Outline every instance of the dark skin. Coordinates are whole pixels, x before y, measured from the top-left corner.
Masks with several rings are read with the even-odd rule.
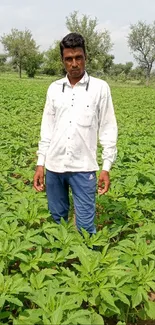
[[[80,81],[83,76],[85,72],[85,68],[86,56],[82,48],[78,47],[76,48],[65,48],[63,51],[63,55],[62,59],[69,81],[73,88],[75,84]],[[102,195],[106,193],[108,190],[110,185],[110,181],[109,172],[104,170],[103,169],[100,173],[98,183],[98,194]],[[44,167],[42,166],[37,166],[36,171],[34,177],[34,187],[38,192],[43,191],[45,186],[44,183]]]

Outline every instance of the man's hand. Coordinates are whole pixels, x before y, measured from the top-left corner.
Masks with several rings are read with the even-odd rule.
[[[102,170],[99,176],[98,185],[98,194],[102,195],[106,193],[108,190],[110,185],[110,181],[109,172],[107,171]]]
[[[44,167],[42,166],[37,166],[36,171],[34,177],[34,184],[33,182],[34,187],[38,192],[39,190],[39,192],[44,190]]]

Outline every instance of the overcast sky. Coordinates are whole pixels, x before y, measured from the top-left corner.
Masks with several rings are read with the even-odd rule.
[[[134,24],[141,20],[151,23],[155,20],[155,0],[79,0],[77,1],[65,0],[0,0],[0,36],[1,36],[10,32],[12,27],[20,30],[29,29],[32,33],[34,38],[39,45],[41,50],[47,50],[55,40],[60,39],[68,32],[65,25],[66,17],[75,10],[79,11],[79,13],[88,15],[92,18],[97,17],[98,21],[98,29],[102,30],[105,28],[109,30],[111,34],[111,39],[114,44],[112,53],[114,54],[116,63],[129,61],[134,59],[133,58],[127,46],[127,37],[129,30],[130,24]],[[0,43],[0,51],[1,53],[3,48]]]

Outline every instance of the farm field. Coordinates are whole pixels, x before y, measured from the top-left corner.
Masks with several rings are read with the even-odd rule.
[[[111,186],[109,192],[104,196],[97,196],[96,224],[98,232],[90,238],[87,233],[83,231],[83,237],[76,231],[73,222],[73,207],[70,212],[70,221],[67,225],[62,221],[61,225],[55,225],[48,213],[45,193],[35,193],[32,184],[36,161],[36,153],[39,137],[41,118],[48,86],[51,82],[50,78],[30,80],[26,79],[21,80],[9,78],[0,78],[0,169],[0,282],[0,324],[17,325],[62,325],[81,324],[108,325],[155,324],[155,88],[149,88],[138,86],[128,87],[112,86],[113,100],[119,128],[118,151],[118,158],[111,171]],[[101,149],[98,145],[98,161],[101,166]],[[99,250],[92,250],[93,246],[97,246]]]

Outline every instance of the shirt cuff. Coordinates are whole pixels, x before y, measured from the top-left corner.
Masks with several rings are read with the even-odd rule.
[[[102,170],[104,170],[109,172],[111,168],[112,164],[109,160],[104,160],[102,168]]]
[[[38,158],[37,162],[37,166],[44,166],[45,164],[45,156],[41,155],[39,155]]]

